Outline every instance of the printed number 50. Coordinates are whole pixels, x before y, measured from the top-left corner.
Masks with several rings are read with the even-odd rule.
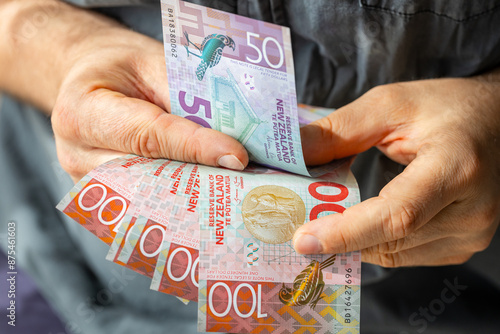
[[[204,119],[196,115],[200,111],[200,107],[204,107],[205,115],[206,119],[211,119],[212,117],[211,109],[211,105],[210,101],[194,96],[193,103],[190,107],[185,101],[187,92],[183,91],[179,91],[179,101],[180,105],[185,112],[191,114],[190,116],[186,116],[185,118],[190,120],[207,128],[211,128],[210,124]]]
[[[251,37],[260,38],[260,35],[255,33],[247,32],[247,45],[254,49],[257,53],[257,58],[251,59],[247,55],[246,60],[252,63],[260,63],[263,57],[270,68],[278,69],[283,65],[284,61],[284,55],[282,47],[276,39],[272,37],[267,37],[263,39],[262,46],[262,51],[255,45],[251,42]],[[267,52],[267,44],[270,42],[274,43],[279,51],[280,56],[279,57],[279,62],[276,64],[272,64],[269,59]]]

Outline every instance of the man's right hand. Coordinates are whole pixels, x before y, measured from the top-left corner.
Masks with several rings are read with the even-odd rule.
[[[60,20],[54,24],[50,23],[39,35],[65,39],[65,31],[83,31],[76,39],[73,32],[71,43],[54,40],[46,43],[34,43],[34,47],[47,49],[32,50],[32,57],[45,66],[52,63],[54,79],[46,82],[31,83],[32,88],[48,83],[58,86],[48,91],[47,101],[35,101],[50,108],[53,99],[52,123],[56,140],[58,156],[62,166],[76,181],[95,167],[115,157],[130,153],[156,158],[168,158],[242,170],[248,162],[248,154],[241,144],[234,139],[215,130],[204,128],[192,122],[168,113],[169,95],[163,48],[160,42],[125,28],[105,17],[67,5],[62,8],[51,20]],[[51,58],[38,57],[35,55],[50,55],[57,51],[66,52]],[[9,91],[19,92],[21,87],[6,87]],[[21,97],[29,96],[29,92],[20,92]],[[62,63],[52,62],[53,58],[60,59]],[[54,98],[49,93],[53,91],[57,93]],[[55,1],[42,1],[46,3]]]

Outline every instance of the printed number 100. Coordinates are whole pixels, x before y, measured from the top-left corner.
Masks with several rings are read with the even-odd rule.
[[[332,212],[341,213],[345,211],[345,207],[335,203],[342,201],[346,199],[349,193],[348,189],[346,186],[337,183],[324,181],[325,182],[315,182],[309,185],[308,190],[311,196],[318,200],[325,202],[317,205],[310,210],[310,215],[309,219],[312,220],[317,219],[319,214],[323,212]],[[340,193],[335,195],[328,195],[319,193],[317,189],[320,187],[334,187],[341,191]]]

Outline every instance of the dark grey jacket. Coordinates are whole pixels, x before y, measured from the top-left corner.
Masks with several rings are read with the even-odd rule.
[[[292,32],[299,102],[337,108],[355,99],[372,87],[386,83],[427,78],[472,76],[500,66],[500,0],[195,0],[203,5],[291,27]],[[54,206],[73,185],[58,163],[49,121],[31,107],[4,96],[0,114],[0,232],[5,231],[7,220],[18,221],[18,246],[19,262],[36,280],[40,288],[56,310],[68,323],[67,330],[77,333],[196,333],[196,305],[192,303],[186,307],[173,297],[149,290],[149,280],[105,260],[107,247],[82,228],[56,211]],[[387,271],[364,264],[361,313],[361,333],[441,333],[497,333],[500,326],[500,267],[497,260],[500,253],[498,232],[490,248],[464,265],[451,267],[402,269]],[[98,10],[121,21],[129,27],[158,39],[162,39],[159,0],[71,0],[73,4]],[[382,187],[404,168],[390,161],[374,149],[359,156],[353,168],[361,188],[362,198],[376,195]],[[465,290],[458,290],[452,303],[442,302],[441,297],[450,284],[465,286]],[[412,317],[423,309],[431,310],[428,317]]]
[[[302,103],[338,107],[355,99],[372,87],[386,83],[440,77],[465,77],[488,71],[500,65],[500,0],[470,1],[466,0],[242,0],[195,0],[194,2],[215,8],[291,27],[297,80],[298,98]],[[135,29],[141,30],[157,38],[161,35],[159,1],[151,0],[70,0],[75,4],[92,7],[109,6],[130,6],[108,12]],[[147,11],[149,18],[147,22],[141,18]]]

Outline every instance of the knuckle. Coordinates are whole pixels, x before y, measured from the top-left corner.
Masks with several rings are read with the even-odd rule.
[[[474,253],[466,253],[468,254],[460,255],[456,256],[448,259],[445,264],[452,265],[460,265],[465,263],[469,260],[470,260]]]
[[[193,135],[189,137],[188,141],[186,143],[186,149],[183,150],[188,156],[189,161],[194,162],[206,162],[204,158],[204,153],[205,151],[201,149],[202,140],[203,136],[203,132],[207,131],[207,129],[202,127],[197,127],[194,131]]]
[[[484,214],[479,214],[477,218],[473,221],[471,222],[472,224],[468,226],[468,232],[485,232],[489,230],[491,228],[493,220],[485,214],[483,213]]]
[[[460,165],[458,174],[456,178],[459,187],[467,188],[471,189],[473,193],[478,190],[476,187],[477,181],[483,177],[483,172],[481,166],[483,163],[481,158],[474,149],[468,141],[457,139],[454,144],[456,148],[455,152],[460,152]]]
[[[466,220],[464,220],[462,231],[465,233],[473,233],[487,235],[493,234],[497,227],[500,221],[500,206],[496,204],[488,203],[484,203],[484,204],[471,210],[470,217]]]
[[[52,126],[55,128],[59,128],[60,124],[63,123],[60,119],[64,117],[64,113],[65,109],[61,104],[56,101],[56,103],[53,108],[51,114],[51,118]]]
[[[472,243],[472,245],[471,249],[474,253],[483,251],[487,249],[491,243],[492,240],[494,236],[494,231],[493,233],[486,235],[484,235],[479,238]]]
[[[491,229],[492,226],[498,226],[498,225],[500,221],[500,201],[496,202],[497,201],[493,201],[493,203],[487,206],[484,211],[482,220],[484,225],[482,226],[486,229]]]
[[[385,254],[379,254],[378,257],[378,262],[380,266],[387,268],[391,268],[400,267],[402,263],[402,261],[401,257],[399,253],[389,253]]]
[[[136,152],[143,156],[148,157],[152,157],[154,158],[159,157],[158,152],[159,151],[158,146],[158,141],[155,135],[153,130],[148,127],[139,131],[136,135],[132,134],[126,140],[132,143],[132,147],[131,148],[132,152]]]
[[[330,116],[325,117],[319,121],[319,125],[317,129],[322,139],[324,137],[324,141],[328,143],[335,141],[337,136],[342,136],[347,133],[348,129],[348,124],[352,123],[348,121],[339,121],[339,119],[335,113]],[[350,117],[351,113],[344,113],[344,117]]]
[[[203,141],[203,137],[205,128],[201,127],[193,128],[191,124],[188,125],[183,118],[173,118],[166,114],[160,114],[151,124],[155,124],[144,128],[138,134],[135,139],[135,149],[144,156],[156,158],[162,157],[189,162],[198,162],[202,161],[204,152],[200,149]],[[182,136],[176,135],[182,133]]]
[[[412,233],[415,228],[415,223],[417,219],[418,215],[418,210],[412,205],[407,204],[402,207],[398,218],[399,220],[399,224],[396,224],[400,229],[396,235],[400,235],[403,237],[405,237]]]
[[[413,98],[411,98],[414,93],[409,83],[392,83],[389,84],[377,86],[368,91],[363,97],[364,103],[370,105],[376,105],[378,112],[379,121],[383,121],[388,127],[393,128],[405,124],[410,116],[417,106]]]
[[[481,252],[487,249],[489,246],[491,242],[491,239],[487,238],[483,238],[481,239],[475,243],[474,248],[473,247],[474,252]]]
[[[387,240],[395,240],[402,239],[406,237],[412,233],[416,228],[416,224],[419,214],[421,210],[414,204],[410,202],[406,202],[395,207],[392,205],[388,206],[390,212],[388,216],[386,227],[386,232]]]
[[[404,83],[393,83],[389,84],[377,86],[371,89],[366,93],[369,98],[374,100],[383,106],[392,106],[399,101],[403,101],[406,94],[407,88]]]
[[[85,174],[82,170],[81,165],[77,158],[76,158],[71,154],[67,154],[63,153],[65,154],[58,154],[58,158],[61,166],[63,170],[67,172],[70,176],[74,177],[78,177]]]
[[[405,242],[406,244],[405,238],[401,238],[403,239],[399,239],[382,243],[377,246],[378,247],[378,251],[380,254],[395,253],[402,251],[404,248]]]
[[[338,232],[338,241],[340,241],[340,245],[338,244],[335,245],[335,246],[337,250],[339,246],[340,248],[342,253],[345,253],[348,249],[348,243],[346,238],[344,234],[340,229]],[[351,243],[351,247],[353,246]],[[330,245],[330,247],[332,246],[334,245]]]
[[[145,157],[160,158],[162,154],[161,143],[157,129],[168,131],[169,124],[165,124],[162,115],[158,115],[156,118],[145,124],[136,128],[136,131],[124,131],[124,140],[130,144],[130,151]]]
[[[67,136],[77,137],[79,133],[78,130],[79,129],[75,118],[72,114],[70,108],[63,103],[59,101],[57,101],[52,111],[51,116],[51,120],[53,131],[56,136],[69,137]]]
[[[204,128],[198,128],[182,139],[175,141],[170,142],[169,149],[168,149],[173,158],[174,157],[183,161],[193,163],[200,163],[204,162],[203,157],[203,152],[200,148],[200,135],[199,131]]]

